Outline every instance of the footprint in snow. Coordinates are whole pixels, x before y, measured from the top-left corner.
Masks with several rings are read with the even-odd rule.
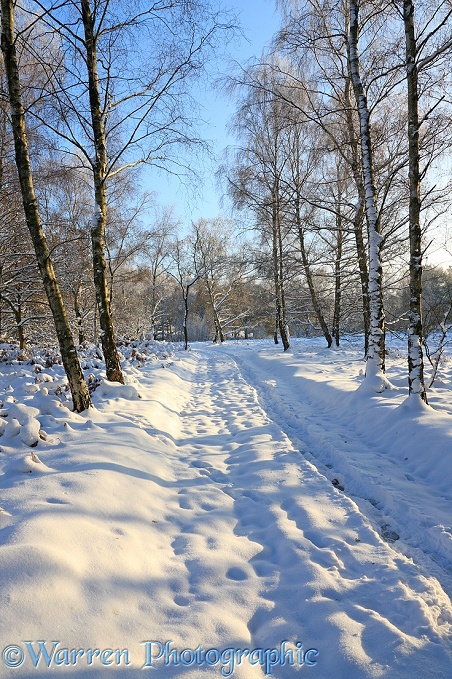
[[[179,499],[179,506],[182,510],[183,509],[189,510],[193,508],[192,505],[192,504],[188,498],[185,498],[183,497]]]
[[[383,508],[383,504],[373,498],[368,498],[368,500],[372,506],[373,506],[377,509],[379,509],[379,510]]]
[[[313,530],[305,530],[303,533],[304,537],[310,542],[317,548],[322,550],[328,548],[329,546],[328,542],[323,536],[320,532]]]
[[[381,527],[380,536],[386,541],[390,543],[397,541],[400,537],[394,530],[392,530],[389,524],[383,524]]]
[[[225,576],[231,580],[238,581],[242,581],[248,579],[248,575],[242,568],[238,567],[233,567],[229,568]]]
[[[242,493],[241,491],[241,496],[254,502],[259,502],[260,498],[258,494],[253,491],[243,491]]]
[[[211,479],[216,483],[227,483],[229,479],[228,478],[227,474],[218,470],[214,470],[214,473],[210,473]]]
[[[190,601],[189,597],[180,595],[176,595],[174,598],[174,603],[179,606],[181,607],[185,607],[190,605]]]
[[[191,466],[196,468],[199,469],[213,469],[213,467],[210,463],[198,460],[196,460],[191,462]]]
[[[171,545],[175,555],[181,555],[185,553],[188,549],[190,544],[188,538],[181,536],[177,536]]]
[[[257,576],[262,578],[272,576],[277,571],[275,564],[265,561],[257,561],[253,564],[253,568]]]

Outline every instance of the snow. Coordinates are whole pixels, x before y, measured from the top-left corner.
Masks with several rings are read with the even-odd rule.
[[[96,358],[86,355],[81,362],[92,376],[94,408],[81,415],[71,412],[62,367],[57,364],[40,372],[36,363],[0,362],[1,435],[0,442],[0,677],[74,676],[84,678],[116,676],[188,677],[292,678],[300,668],[306,676],[341,679],[448,677],[452,663],[452,562],[451,367],[445,360],[437,386],[429,391],[430,406],[407,397],[405,360],[398,344],[392,344],[387,362],[392,389],[379,393],[357,389],[364,380],[360,346],[325,350],[320,340],[292,340],[292,351],[284,353],[271,340],[230,343],[224,345],[194,344],[188,353],[163,347],[121,347],[126,385],[107,383]]]

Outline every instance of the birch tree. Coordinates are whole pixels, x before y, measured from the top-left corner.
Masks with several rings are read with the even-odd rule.
[[[48,81],[39,93],[45,112],[32,108],[31,112],[53,135],[62,138],[61,154],[78,152],[92,175],[95,206],[91,232],[94,281],[107,379],[122,382],[123,377],[116,347],[108,280],[108,269],[105,255],[108,199],[107,186],[112,177],[128,168],[146,163],[179,173],[189,168],[182,149],[202,144],[192,132],[194,121],[190,114],[191,99],[187,93],[186,83],[202,72],[207,54],[211,54],[218,34],[226,25],[207,3],[200,0],[160,0],[150,5],[143,0],[126,3],[116,0],[65,0],[55,4],[33,0],[26,10],[46,35],[53,36],[52,50],[41,56],[43,67],[47,69]]]
[[[233,231],[233,224],[219,217],[213,220],[200,219],[192,225],[192,240],[196,244],[195,255],[195,263],[205,287],[213,320],[214,330],[214,343],[221,343],[225,341],[225,335],[227,328],[237,326],[240,320],[246,316],[249,311],[246,304],[239,309],[235,303],[232,310],[229,303],[233,300],[245,277],[245,260],[232,245]]]
[[[124,382],[119,356],[116,347],[108,284],[106,259],[105,255],[106,243],[107,205],[106,183],[108,162],[105,123],[102,113],[101,96],[99,82],[97,46],[97,38],[95,26],[95,20],[89,0],[81,0],[81,16],[83,25],[85,57],[88,77],[88,85],[93,141],[95,155],[91,165],[93,174],[95,209],[91,231],[94,281],[101,333],[101,341],[105,362],[107,379],[111,381]]]
[[[287,218],[294,223],[296,233],[298,239],[303,269],[313,308],[319,325],[327,343],[328,348],[332,347],[333,339],[324,314],[316,289],[309,253],[308,237],[311,219],[316,210],[304,200],[308,192],[306,187],[307,181],[316,182],[312,176],[315,171],[319,157],[319,152],[317,148],[318,136],[308,122],[295,117],[288,110],[284,113],[287,117],[287,128],[285,132],[285,146],[287,157],[287,171],[284,176],[287,191],[289,195]],[[307,210],[303,215],[303,208],[307,203]]]
[[[189,341],[188,330],[188,322],[190,306],[189,301],[191,289],[199,280],[204,272],[196,267],[195,259],[196,243],[193,244],[188,237],[184,239],[177,238],[172,242],[171,258],[174,266],[168,271],[177,283],[183,302],[183,324],[184,350],[188,350]]]
[[[317,0],[282,0],[282,4],[285,23],[274,39],[274,49],[284,56],[284,60],[280,58],[273,63],[278,64],[279,80],[285,81],[285,87],[276,90],[275,95],[285,100],[286,104],[321,131],[324,140],[323,147],[335,152],[339,161],[345,164],[353,178],[357,196],[346,207],[348,214],[351,203],[354,207],[352,216],[347,216],[348,228],[353,227],[360,280],[364,334],[364,352],[367,357],[370,321],[367,237],[364,227],[364,189],[359,148],[359,130],[355,108],[352,102],[352,87],[346,51],[347,36],[344,29],[347,6],[345,2],[328,7]],[[312,205],[320,209],[326,209],[339,220],[345,219],[343,206],[336,214],[335,208],[328,200],[326,204],[320,191],[308,197]]]
[[[169,263],[172,243],[179,224],[171,209],[168,208],[156,214],[154,222],[150,231],[145,254],[145,260],[149,269],[148,288],[149,330],[151,337],[156,340],[157,332],[157,327],[163,311],[163,301],[168,295],[168,276],[167,271]]]
[[[287,314],[285,282],[285,259],[284,255],[286,235],[288,228],[284,226],[284,201],[283,172],[288,159],[282,148],[284,127],[288,123],[281,114],[281,103],[274,96],[268,83],[268,70],[264,66],[260,71],[258,82],[267,84],[261,88],[246,72],[242,82],[234,84],[242,88],[243,98],[234,121],[234,127],[238,137],[243,141],[243,146],[238,146],[235,150],[234,166],[228,177],[230,195],[237,206],[245,207],[254,213],[257,227],[261,230],[263,240],[267,241],[271,259],[275,301],[275,341],[279,331],[285,352],[290,346],[290,338]]]
[[[424,5],[423,24],[418,38],[416,31],[415,8],[414,0],[403,0],[396,6],[402,16],[405,36],[405,60],[407,91],[409,179],[410,292],[409,324],[408,337],[408,375],[409,393],[427,403],[427,398],[424,380],[422,302],[422,255],[421,196],[421,178],[425,174],[420,165],[421,157],[420,148],[421,126],[441,101],[443,97],[434,94],[431,111],[426,111],[422,119],[419,113],[419,102],[420,98],[419,75],[424,70],[430,70],[452,50],[452,8],[448,2],[442,2]],[[430,86],[432,92],[434,82],[430,76]],[[446,323],[444,319],[443,329]]]
[[[381,391],[388,387],[389,383],[384,376],[385,370],[385,317],[383,303],[383,275],[381,257],[381,227],[378,215],[376,193],[374,179],[374,164],[370,113],[366,95],[361,76],[359,50],[359,0],[349,0],[349,26],[347,51],[352,85],[358,113],[360,126],[360,142],[365,204],[365,212],[368,226],[369,250],[369,284],[370,328],[366,372],[366,380],[373,383],[377,391]]]
[[[413,1],[393,0],[380,4],[370,0],[348,0],[333,7],[316,0],[301,0],[296,2],[282,2],[288,21],[278,37],[277,44],[296,57],[301,53],[308,57],[303,63],[308,72],[311,62],[317,78],[310,87],[316,96],[331,102],[329,109],[324,106],[313,117],[327,134],[343,139],[342,129],[347,131],[350,163],[357,190],[356,217],[359,226],[360,213],[366,215],[368,238],[368,275],[363,254],[363,240],[359,228],[355,230],[363,293],[363,309],[367,305],[365,290],[369,301],[370,331],[367,374],[377,389],[389,386],[382,374],[385,368],[384,344],[385,318],[383,303],[383,248],[387,259],[402,242],[399,235],[408,225],[411,290],[408,349],[409,391],[424,400],[422,341],[422,264],[423,230],[420,211],[438,210],[442,191],[425,183],[427,173],[449,144],[449,134],[445,125],[444,104],[448,99],[445,76],[446,60],[451,48],[450,1],[421,0],[417,3],[418,25],[416,30]],[[407,95],[403,96],[403,79],[407,82]],[[335,115],[341,127],[330,125]],[[394,102],[398,102],[399,114],[394,116]],[[307,86],[307,97],[314,97]],[[345,87],[340,97],[341,80]],[[360,124],[355,131],[355,118]],[[347,50],[342,52],[341,41]]]
[[[18,63],[15,42],[15,21],[13,0],[1,0],[1,48],[6,72],[16,159],[25,216],[35,251],[44,286],[55,323],[63,363],[68,379],[71,391],[74,409],[80,413],[91,405],[88,390],[78,358],[65,308],[54,270],[42,225],[35,193],[28,147],[25,120],[25,112],[23,106]]]

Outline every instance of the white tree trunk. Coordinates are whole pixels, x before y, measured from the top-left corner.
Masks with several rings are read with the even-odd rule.
[[[369,284],[370,327],[367,358],[366,383],[370,389],[380,392],[389,387],[389,383],[385,376],[385,319],[382,290],[383,286],[383,279],[381,257],[381,238],[379,218],[377,208],[374,181],[372,142],[370,116],[366,95],[360,73],[360,63],[358,47],[359,33],[359,17],[358,0],[350,0],[349,9],[348,55],[352,85],[357,107],[360,126],[360,140],[366,216],[369,234]]]
[[[414,22],[414,2],[410,0],[403,0],[403,14],[405,31],[408,123],[409,169],[409,183],[410,187],[409,210],[410,264],[410,309],[408,339],[408,371],[409,395],[417,397],[423,401],[427,402],[424,380],[424,372],[422,343],[423,337],[422,308],[422,254],[420,214],[421,207],[420,198],[420,155],[419,146],[418,75],[416,60],[417,50]]]

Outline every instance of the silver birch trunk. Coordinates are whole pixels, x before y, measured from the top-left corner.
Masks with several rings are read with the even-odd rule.
[[[332,325],[332,334],[334,338],[336,347],[340,347],[340,322],[341,310],[342,288],[341,266],[342,266],[343,233],[342,222],[342,216],[340,213],[339,199],[338,202],[336,220],[336,245],[335,268],[335,275],[334,279],[335,283],[334,302],[334,309]]]
[[[348,57],[353,90],[358,112],[360,127],[360,142],[365,204],[365,211],[368,228],[369,252],[369,289],[370,324],[366,371],[366,380],[370,388],[378,392],[382,391],[390,386],[384,375],[385,371],[385,319],[382,290],[383,286],[383,279],[381,257],[381,245],[382,241],[376,201],[376,193],[374,183],[373,155],[370,116],[366,95],[360,73],[360,63],[358,47],[359,37],[359,0],[349,0],[349,9]]]
[[[424,381],[424,366],[422,345],[423,337],[422,308],[422,263],[420,209],[420,157],[419,146],[418,73],[416,61],[417,51],[414,21],[414,2],[410,0],[403,0],[403,14],[405,34],[408,124],[409,176],[409,230],[410,252],[410,303],[408,341],[408,373],[409,395],[418,396],[422,401],[427,402],[426,391]]]
[[[284,352],[290,348],[290,342],[287,331],[287,327],[284,298],[284,285],[282,277],[281,260],[282,256],[281,247],[281,235],[279,219],[279,203],[277,182],[275,182],[272,193],[272,247],[273,271],[275,286],[276,322],[275,344],[276,342],[278,329],[283,345]]]
[[[87,68],[91,119],[95,149],[95,156],[92,168],[93,172],[96,214],[94,214],[91,232],[95,291],[99,315],[100,335],[106,368],[107,380],[125,383],[116,346],[114,330],[111,312],[111,304],[108,286],[107,268],[105,254],[105,238],[107,215],[106,182],[107,174],[107,159],[106,140],[100,99],[97,63],[96,40],[94,32],[94,19],[91,11],[90,0],[81,0],[81,12],[85,37],[85,57]]]
[[[346,80],[344,93],[345,99],[348,134],[348,142],[351,154],[350,161],[351,168],[358,196],[354,212],[353,227],[357,252],[359,270],[360,276],[365,343],[364,350],[367,358],[370,323],[369,292],[369,282],[368,263],[364,240],[363,228],[364,218],[364,207],[365,203],[363,182],[359,155],[358,142],[356,137],[351,100],[351,76],[349,71],[349,76]]]
[[[61,293],[58,285],[41,221],[34,188],[25,123],[25,116],[22,100],[14,34],[14,0],[1,0],[1,46],[7,78],[16,161],[26,222],[30,233],[43,283],[54,321],[62,359],[71,391],[74,409],[80,413],[91,405],[89,393],[79,361]]]

